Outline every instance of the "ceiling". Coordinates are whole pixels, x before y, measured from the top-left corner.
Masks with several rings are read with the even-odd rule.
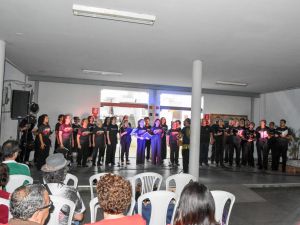
[[[52,76],[106,80],[115,81],[190,87],[192,82],[192,62],[196,59],[203,60],[203,88],[261,93],[300,87],[300,0],[160,0],[55,0],[47,1],[25,0],[0,0],[0,38],[7,42],[6,57],[29,75]],[[157,19],[153,27],[152,26],[73,16],[72,7],[73,3],[156,15]],[[83,74],[81,69],[122,72],[123,76],[119,77]],[[249,83],[248,87],[219,86],[214,83],[218,80]]]

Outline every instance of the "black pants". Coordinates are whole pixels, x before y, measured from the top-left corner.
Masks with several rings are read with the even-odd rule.
[[[204,143],[200,142],[200,164],[204,163],[207,164],[208,164],[208,155],[209,147],[209,143]]]
[[[117,142],[116,140],[111,140],[111,145],[107,145],[106,160],[106,164],[110,163],[115,164],[115,157]]]
[[[242,157],[242,165],[245,166],[248,164],[248,149],[246,145],[247,143],[247,141],[241,141],[241,145]]]
[[[127,163],[129,160],[129,152],[131,141],[128,141],[124,140],[126,141],[121,141],[121,162],[124,162],[124,154],[126,159]]]
[[[164,135],[161,141],[161,158],[162,160],[166,159],[167,152],[166,141],[166,136]]]
[[[229,154],[230,150],[232,147],[232,143],[229,143],[229,142],[225,144],[224,149],[224,153],[225,157],[224,155],[224,161],[225,163],[229,162]]]
[[[50,143],[45,143],[45,145],[46,145],[44,149],[42,149],[39,147],[37,154],[37,160],[36,165],[38,170],[40,170],[42,166],[46,163],[46,159],[49,155],[50,145]]]
[[[288,143],[286,142],[279,142],[278,146],[279,150],[279,153],[278,162],[281,156],[282,158],[282,172],[286,172],[286,165],[287,157]]]
[[[212,146],[212,151],[210,159],[212,164],[215,162],[216,152],[216,144],[215,142]]]
[[[72,162],[72,155],[71,157],[72,153],[72,143],[71,139],[63,139],[63,143],[64,147],[69,151],[64,151],[64,150],[60,153],[63,153],[65,157],[67,160],[71,160]]]
[[[94,149],[93,148],[93,153],[92,160],[93,164],[95,164],[97,159],[97,155],[98,155],[98,159],[97,164],[100,164],[101,160],[102,162],[103,160],[105,149],[105,145],[102,143],[96,143]]]
[[[217,166],[220,162],[220,165],[223,165],[224,153],[224,144],[222,139],[218,140],[217,139],[215,143],[216,147],[216,157],[215,159]]]
[[[146,159],[149,160],[150,158],[150,154],[151,140],[146,140]]]
[[[86,166],[88,156],[89,152],[89,143],[88,141],[86,142],[82,142],[81,145],[81,149],[78,149],[77,162],[78,165]]]
[[[261,140],[257,142],[257,150],[258,160],[258,164],[259,168],[264,168],[266,171],[268,168],[268,161],[269,149],[267,140]]]
[[[254,167],[254,145],[253,141],[251,142],[245,142],[244,145],[244,161],[245,159],[244,165],[249,165],[250,167]]]
[[[28,146],[31,144],[29,143],[21,142],[20,146],[21,152],[18,158],[19,158],[18,161],[22,163],[30,161],[29,160],[31,150],[33,150],[32,147]]]
[[[188,173],[189,171],[189,149],[182,149],[183,166],[183,171],[184,173]]]
[[[179,146],[176,144],[170,144],[170,158],[171,164],[178,164],[179,150]]]
[[[268,145],[269,151],[271,150],[272,161],[271,164],[271,168],[273,171],[277,171],[279,166],[279,151],[278,144],[276,138],[271,138],[270,140],[269,138]]]
[[[230,149],[229,154],[229,165],[232,166],[233,164],[233,160],[234,152],[236,153],[236,157],[235,161],[237,166],[240,166],[240,158],[241,146],[240,142],[233,142],[232,148]]]

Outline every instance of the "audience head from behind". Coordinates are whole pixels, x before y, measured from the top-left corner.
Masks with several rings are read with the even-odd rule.
[[[62,153],[56,153],[48,156],[46,160],[46,164],[42,166],[41,170],[43,173],[43,178],[46,184],[47,189],[51,195],[58,196],[67,199],[71,201],[75,204],[75,210],[73,216],[73,221],[81,221],[83,218],[83,214],[85,210],[85,207],[80,194],[77,189],[71,186],[64,184],[64,182],[68,169],[67,165],[70,163],[67,161]],[[69,212],[69,208],[65,210],[66,214],[64,214],[59,218],[59,222],[63,224],[67,221],[69,217],[68,212]]]
[[[17,159],[19,152],[22,150],[19,148],[19,144],[18,141],[14,140],[8,140],[4,142],[1,149],[1,155],[2,161],[12,160],[16,160],[16,157]]]
[[[131,203],[132,195],[132,191],[130,182],[121,176],[109,173],[101,176],[97,184],[97,194],[100,207],[104,212],[104,220],[94,223],[94,225],[99,225],[103,224],[107,225],[112,224],[116,225],[127,224],[145,225],[146,223],[143,218],[139,215],[129,216],[124,215],[129,208]]]
[[[8,224],[17,225],[39,225],[37,224],[43,225],[48,217],[51,209],[53,205],[49,197],[49,195],[46,189],[43,185],[39,184],[32,184],[30,185],[22,186],[16,189],[12,194],[10,200],[10,211],[13,217]]]
[[[179,200],[175,215],[173,225],[190,225],[192,224],[197,225],[216,225],[218,224],[215,219],[214,214],[215,216],[215,205],[213,197],[208,188],[204,185],[197,182],[191,182],[186,185],[181,194],[180,200]]]
[[[43,172],[43,177],[46,183],[63,183],[64,180],[67,173],[67,166],[69,162],[65,159],[63,154],[61,153],[55,153],[57,154],[53,154],[47,157],[46,162],[46,163],[41,169]]]

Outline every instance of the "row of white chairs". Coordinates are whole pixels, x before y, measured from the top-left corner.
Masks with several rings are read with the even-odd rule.
[[[130,215],[134,214],[136,187],[137,183],[141,184],[140,191],[141,196],[137,199],[138,207],[138,214],[142,215],[142,205],[145,199],[149,199],[151,203],[151,213],[149,225],[160,224],[165,224],[166,222],[167,211],[169,205],[172,200],[178,200],[184,187],[191,181],[198,181],[195,177],[189,174],[178,174],[170,176],[166,179],[166,190],[162,191],[160,189],[163,179],[161,175],[156,173],[149,172],[147,173],[142,173],[128,179],[132,185],[132,192],[133,196],[130,208],[126,215]],[[235,196],[228,192],[215,190],[217,191],[211,191],[216,205],[215,216],[216,220],[223,224],[229,224],[229,219],[233,205],[235,201]],[[91,222],[95,222],[97,210],[99,207],[98,202],[98,198],[94,196],[94,188],[95,180],[99,180],[101,176],[105,175],[107,173],[101,173],[91,176],[89,180],[91,196],[90,208],[91,214]],[[170,184],[173,180],[175,187]],[[175,206],[173,211],[175,212],[177,204]],[[155,188],[158,191],[154,191]]]
[[[130,208],[126,214],[131,216],[134,212],[134,208],[136,204],[136,189],[136,185],[140,183],[140,193],[141,195],[138,200],[138,213],[142,215],[142,202],[146,199],[150,199],[152,211],[151,209],[150,225],[157,224],[157,220],[166,221],[167,210],[171,199],[177,200],[186,184],[187,184],[191,181],[198,181],[195,177],[189,174],[178,174],[170,176],[166,180],[166,191],[160,191],[161,186],[163,179],[161,175],[156,173],[149,172],[147,173],[142,173],[128,179],[132,185],[132,192],[133,196]],[[232,207],[235,201],[235,197],[230,193],[223,191],[212,191],[213,196],[216,204],[216,209],[215,216],[218,221],[222,222],[224,213],[226,213],[227,217],[223,223],[228,224]],[[89,182],[91,198],[90,204],[91,222],[95,222],[97,211],[99,207],[98,198],[94,196],[94,188],[96,183],[100,178],[100,177],[108,173],[99,173],[89,177]],[[7,191],[12,193],[15,189],[23,184],[26,179],[31,184],[33,182],[32,178],[24,175],[11,175],[7,187]],[[61,200],[56,199],[62,197],[51,196],[51,200],[52,200],[58,213],[63,205],[68,205],[70,208],[70,215],[73,215],[72,210],[73,207],[72,202],[68,202],[67,199]],[[64,183],[77,188],[78,184],[78,178],[74,175],[67,173]],[[56,224],[57,222],[56,209],[53,213],[48,224]],[[227,213],[223,211],[228,200],[230,203]],[[8,201],[1,201],[1,205]],[[70,217],[69,219],[70,225],[72,217]],[[175,191],[171,193],[169,190]],[[51,218],[53,218],[53,223],[52,222]],[[171,184],[173,180],[173,186]]]

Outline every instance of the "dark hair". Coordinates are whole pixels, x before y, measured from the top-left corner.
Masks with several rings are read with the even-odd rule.
[[[213,197],[208,188],[204,185],[197,182],[191,182],[186,185],[181,194],[177,209],[175,214],[174,221],[173,225],[211,225],[218,224],[215,219],[215,205]]]
[[[275,122],[271,121],[270,123],[269,121],[269,125],[274,125],[275,127]]]
[[[64,115],[63,114],[59,114],[58,118],[58,122],[59,121],[64,118]]]
[[[159,121],[160,122],[160,126],[161,126],[161,122],[160,119],[157,118],[157,120],[156,118],[153,124],[153,127],[156,127],[156,122]]]
[[[254,125],[252,126],[255,127],[255,123],[254,122],[250,122],[249,126],[250,125]]]
[[[124,213],[131,203],[132,191],[130,182],[121,176],[112,174],[107,174],[103,176],[102,176],[98,182],[97,185],[97,194],[100,206],[104,211],[105,212],[109,214],[119,214]]]
[[[148,117],[144,117],[144,120],[150,120],[150,118]]]
[[[181,121],[180,120],[176,120],[175,122],[180,124],[181,126]]]
[[[8,140],[4,142],[2,146],[1,151],[2,160],[5,160],[5,158],[10,158],[15,154],[13,153],[18,152],[22,150],[19,147],[19,142],[15,140]]]
[[[280,122],[282,121],[283,122],[286,124],[286,120],[285,119],[281,119]]]
[[[43,115],[39,116],[38,121],[38,127],[39,127],[43,124],[46,117],[48,117],[48,115],[46,114],[41,114]]]
[[[6,186],[7,182],[8,184],[9,176],[9,170],[8,166],[4,163],[0,163],[0,187],[2,187]]]
[[[116,118],[117,117],[114,116],[110,117],[110,121],[109,125],[111,125],[113,120],[115,119],[115,123],[116,121],[117,123]]]
[[[183,121],[189,124],[191,124],[191,119],[189,118],[187,118]]]
[[[264,122],[266,124],[267,121],[264,119],[263,119],[259,122]]]
[[[108,125],[110,124],[107,124],[107,121],[110,120],[110,117],[105,117],[104,122],[104,124]]]

